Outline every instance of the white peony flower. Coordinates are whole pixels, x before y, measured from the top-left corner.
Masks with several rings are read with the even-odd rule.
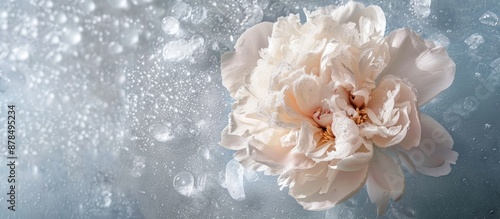
[[[307,21],[302,24],[298,15],[279,18],[276,23],[263,22],[249,29],[236,42],[235,51],[224,53],[221,62],[223,84],[236,101],[229,116],[229,124],[223,131],[220,145],[236,151],[234,156],[244,167],[274,175],[279,175],[278,184],[289,188],[289,192],[306,210],[325,210],[352,197],[366,184],[369,197],[378,207],[378,214],[383,214],[390,199],[398,200],[404,193],[404,178],[399,162],[410,171],[432,176],[441,176],[449,173],[458,156],[452,149],[453,140],[446,130],[432,118],[418,111],[419,107],[450,86],[454,78],[455,65],[444,48],[424,40],[412,30],[399,29],[384,37],[386,21],[383,11],[377,6],[366,7],[361,3],[349,2],[345,6],[321,8],[313,12],[306,12]]]

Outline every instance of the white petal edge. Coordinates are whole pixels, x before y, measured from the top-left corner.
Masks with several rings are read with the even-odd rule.
[[[222,83],[228,90],[233,98],[239,88],[243,85],[247,84],[248,77],[257,64],[257,62],[260,58],[260,50],[263,48],[267,48],[268,44],[268,37],[272,35],[273,23],[267,22],[262,22],[246,30],[240,37],[235,45],[235,51],[227,52],[221,57],[221,67]]]
[[[405,80],[408,80],[418,92],[418,103],[420,106],[429,101],[441,92],[450,86],[454,79],[455,71],[456,67],[454,61],[449,57],[445,48],[441,46],[436,46],[428,41],[424,41],[418,34],[408,29],[403,29],[395,30],[386,37],[386,41],[389,46],[391,59],[388,65],[379,77],[390,74],[395,75]]]
[[[377,204],[377,213],[379,216],[384,214],[390,199],[396,201],[401,198],[404,192],[404,176],[400,167],[392,158],[375,149],[374,152],[372,161],[369,166],[368,172],[367,183],[366,181],[368,195],[372,203]]]
[[[444,127],[431,117],[422,113],[421,116],[422,135],[420,145],[409,150],[398,147],[398,155],[402,161],[402,163],[409,171],[417,171],[425,175],[437,177],[449,174],[451,170],[451,164],[454,164],[458,158],[458,153],[452,150],[454,142],[451,136]]]
[[[366,181],[367,166],[356,171],[339,171],[337,172],[326,193],[322,193],[319,191],[302,198],[295,197],[298,203],[302,205],[305,210],[310,210],[319,211],[326,210],[350,198],[356,194],[364,185]],[[294,194],[293,189],[300,189],[300,186],[315,186],[309,184],[307,182],[302,185],[296,185],[290,189],[290,196]],[[329,170],[332,171],[338,171],[336,170]],[[326,178],[323,180],[327,180]]]
[[[383,11],[379,6],[373,5],[366,7],[361,3],[355,2],[350,0],[347,4],[336,9],[331,13],[332,17],[340,24],[343,24],[351,22],[355,23],[359,27],[360,18],[363,17],[371,19],[374,27],[378,35],[383,36],[385,33],[386,24],[386,20],[385,15]]]

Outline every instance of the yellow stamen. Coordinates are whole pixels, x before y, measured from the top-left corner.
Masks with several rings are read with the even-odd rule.
[[[368,116],[366,110],[364,108],[360,110],[359,108],[356,108],[357,115],[356,116],[352,116],[351,119],[358,125],[363,123],[367,121],[368,120]]]
[[[323,133],[321,134],[322,136],[319,142],[318,141],[318,145],[321,145],[331,140],[335,140],[335,137],[331,129],[331,127],[332,126],[328,125],[327,126]]]

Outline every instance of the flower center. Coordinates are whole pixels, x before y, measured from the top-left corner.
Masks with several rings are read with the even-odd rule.
[[[359,125],[367,121],[368,117],[365,107],[365,103],[364,102],[365,98],[362,96],[358,95],[354,95],[350,94],[350,102],[352,106],[356,109],[356,113],[353,114],[350,118],[358,125]]]
[[[360,110],[359,108],[356,108],[356,114],[350,117],[357,125],[359,125],[367,121],[368,117],[365,107]]]
[[[327,125],[326,128],[323,128],[323,133],[321,133],[321,138],[319,142],[318,141],[318,145],[321,145],[331,140],[335,140],[335,137],[331,129],[331,126],[329,125]]]

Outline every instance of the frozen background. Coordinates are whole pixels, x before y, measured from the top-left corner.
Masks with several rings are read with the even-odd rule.
[[[376,216],[375,206],[369,202],[365,189],[352,199],[328,211],[318,212],[304,211],[285,190],[280,191],[275,177],[240,169],[237,163],[231,162],[232,152],[219,146],[220,132],[226,124],[232,98],[222,86],[219,67],[221,54],[231,49],[239,36],[245,29],[261,21],[275,21],[278,17],[345,1],[255,0],[30,0],[0,0],[0,137],[2,157],[6,157],[7,126],[7,104],[16,104],[17,146],[18,159],[17,174],[18,185],[15,214],[7,210],[7,162],[2,158],[0,169],[0,218],[372,218]],[[364,4],[379,4],[387,14],[387,32],[402,27],[409,27],[448,49],[457,66],[454,84],[423,109],[446,127],[455,140],[454,148],[461,156],[449,175],[438,178],[406,174],[406,193],[400,201],[391,204],[383,218],[500,218],[500,24],[500,1],[493,0],[364,0]]]

